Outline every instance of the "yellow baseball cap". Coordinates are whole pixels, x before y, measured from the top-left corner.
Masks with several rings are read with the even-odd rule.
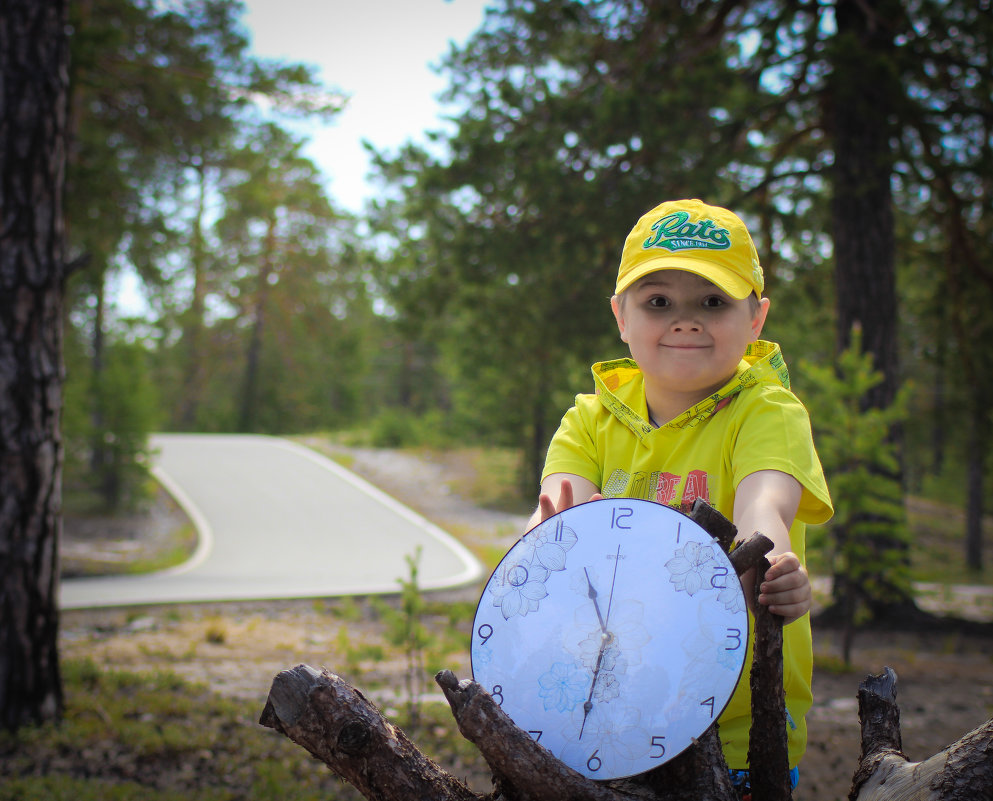
[[[699,275],[711,282],[735,299],[744,299],[754,292],[760,298],[764,287],[764,276],[754,244],[745,225],[738,216],[724,208],[708,205],[697,199],[664,202],[641,217],[626,239],[618,271],[615,293],[619,294],[645,275],[659,270],[678,269]]]

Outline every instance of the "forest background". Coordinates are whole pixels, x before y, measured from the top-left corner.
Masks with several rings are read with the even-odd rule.
[[[988,493],[993,301],[993,22],[989,0],[762,1],[502,0],[493,3],[480,30],[442,60],[454,125],[429,143],[372,154],[378,193],[360,216],[337,208],[291,120],[332,120],[347,99],[306,66],[256,58],[235,0],[88,0],[72,4],[69,149],[66,196],[69,255],[76,269],[68,288],[64,430],[66,502],[120,509],[141,501],[151,431],[294,433],[362,430],[372,445],[489,446],[519,455],[521,498],[532,503],[546,444],[576,392],[591,391],[590,363],[626,354],[607,309],[620,248],[634,220],[664,198],[699,197],[737,210],[753,229],[774,307],[763,336],[782,344],[796,392],[809,407],[838,512],[824,543],[842,612],[851,619],[912,602],[904,496],[921,495],[967,509],[962,561],[973,579],[982,579],[982,499]],[[115,315],[107,295],[115,273],[127,269],[140,276],[149,309],[138,318]]]

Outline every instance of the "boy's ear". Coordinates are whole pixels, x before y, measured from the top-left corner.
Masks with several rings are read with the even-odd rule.
[[[761,298],[759,301],[759,306],[752,320],[752,331],[753,341],[758,340],[765,323],[771,303],[770,298]]]
[[[626,327],[624,319],[623,307],[617,294],[611,297],[611,306],[619,331],[621,341],[627,343]]]

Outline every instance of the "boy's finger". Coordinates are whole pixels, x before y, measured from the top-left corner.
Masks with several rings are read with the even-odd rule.
[[[767,571],[767,576],[770,572],[774,576],[778,576],[788,572],[798,570],[801,566],[799,558],[791,552],[785,552],[780,554],[770,557],[770,567]]]
[[[803,586],[809,583],[806,574],[801,570],[793,570],[777,577],[769,577],[768,571],[766,575],[767,577],[762,583],[760,589],[763,592],[767,592],[771,593],[792,590]]]
[[[563,480],[560,486],[560,490],[559,501],[557,507],[557,512],[565,511],[573,506],[573,488],[571,482],[567,480]]]
[[[555,505],[550,497],[546,494],[541,494],[539,498],[540,518],[542,523],[543,522],[556,513]]]

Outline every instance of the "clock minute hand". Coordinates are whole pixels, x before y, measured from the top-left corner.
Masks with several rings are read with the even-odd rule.
[[[598,676],[600,671],[604,654],[612,638],[608,632],[605,631],[601,636],[602,640],[592,678],[591,686],[588,697],[583,706],[584,715],[579,736],[581,740],[585,728],[585,724],[593,706],[592,701]]]

